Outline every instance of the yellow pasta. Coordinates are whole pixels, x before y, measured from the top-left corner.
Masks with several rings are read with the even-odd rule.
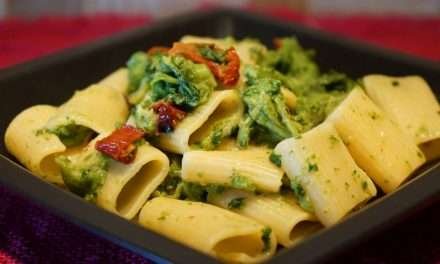
[[[394,190],[406,180],[410,176],[413,171],[425,162],[425,158],[422,152],[416,145],[410,136],[403,132],[398,125],[389,118],[379,107],[374,104],[360,88],[355,88],[347,97],[334,111],[328,118],[328,121],[333,123],[357,164],[367,173],[382,190],[388,193]]]
[[[157,149],[146,143],[138,147],[135,160],[129,164],[125,164],[115,161],[111,161],[105,182],[98,193],[96,201],[98,205],[127,219],[132,219],[139,211],[143,205],[153,192],[165,178],[169,169],[169,162],[167,156]]]
[[[67,149],[55,134],[45,133],[42,128],[49,119],[56,114],[58,108],[48,105],[37,105],[26,109],[16,116],[9,125],[6,131],[4,141],[9,152],[13,155],[25,166],[35,174],[43,179],[53,183],[62,184],[63,182],[59,169],[53,160],[56,154],[62,153]]]
[[[55,130],[59,127],[68,124],[74,124],[88,128],[99,134],[109,132],[115,129],[115,127],[125,122],[128,114],[128,107],[122,94],[105,86],[97,85],[92,85],[86,89],[77,92],[65,103],[59,107],[57,113],[49,119],[45,127],[50,130]]]
[[[401,127],[403,131],[409,133],[422,150],[428,148],[432,151],[425,151],[429,155],[428,159],[432,159],[440,156],[440,148],[432,148],[431,146],[440,144],[440,106],[430,88],[423,78],[416,76],[399,77],[380,75],[368,75],[363,78],[366,91],[369,97],[391,118]],[[423,146],[426,144],[430,146]]]
[[[107,76],[98,83],[100,85],[106,86],[111,88],[115,90],[124,95],[127,93],[128,86],[129,82],[128,77],[128,70],[125,68],[121,68]]]
[[[196,182],[203,185],[212,184],[217,184],[229,186],[254,189],[266,192],[278,192],[282,182],[283,171],[269,161],[269,153],[265,150],[255,150],[233,151],[190,151],[185,153],[182,160],[182,179],[191,182]]]
[[[146,203],[139,215],[139,221],[141,225],[147,228],[200,251],[218,258],[226,262],[245,263],[252,263],[264,261],[274,254],[277,245],[276,238],[272,232],[265,232],[265,227],[253,220],[214,206],[198,202],[183,201],[167,198],[154,198]]]
[[[247,192],[232,189],[224,192],[213,197],[210,202],[216,205],[224,208],[228,208],[239,214],[253,219],[271,228],[276,236],[279,243],[285,247],[289,247],[294,245],[321,228],[315,216],[299,207],[291,197],[285,197],[277,194],[257,195]]]
[[[363,170],[358,167],[332,125],[328,123],[324,123],[303,134],[299,139],[287,139],[279,143],[275,148],[275,152],[281,155],[282,167],[291,181],[300,186],[298,188],[303,189],[308,197],[299,197],[299,199],[310,199],[311,204],[316,215],[321,222],[326,226],[330,226],[338,222],[348,213],[358,206],[364,203],[376,195],[376,189],[373,183]]]
[[[232,127],[234,124],[238,125],[243,112],[243,106],[237,91],[233,90],[227,90],[223,91],[215,91],[209,100],[209,101],[197,108],[180,122],[176,127],[173,132],[160,135],[157,141],[158,146],[171,152],[178,153],[183,153],[191,149],[191,145],[199,143],[211,132],[215,129],[216,123],[225,120],[228,122],[228,126]]]

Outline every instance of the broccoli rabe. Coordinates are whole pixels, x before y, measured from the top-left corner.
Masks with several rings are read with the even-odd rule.
[[[294,179],[291,179],[290,182],[293,193],[299,205],[305,210],[309,212],[314,212],[314,209],[310,199],[306,192],[300,183]]]
[[[254,67],[247,67],[245,71],[247,79],[246,85],[242,94],[242,98],[246,106],[246,116],[239,125],[239,130],[237,138],[238,145],[243,148],[246,147],[252,134],[256,138],[262,139],[270,144],[274,144],[286,138],[299,135],[301,129],[301,125],[295,121],[286,106],[285,100],[281,91],[281,81],[271,78],[259,78],[262,68]],[[259,131],[263,133],[255,133]]]
[[[235,132],[237,128],[241,118],[241,114],[236,114],[219,120],[213,124],[210,132],[201,142],[197,143],[197,146],[205,150],[211,150],[215,149],[222,143],[223,139],[231,135]]]
[[[150,82],[151,90],[151,97],[153,101],[161,100],[161,99],[172,102],[176,105],[188,110],[190,110],[206,102],[217,84],[214,77],[209,69],[203,64],[197,64],[180,56],[161,56],[159,67],[154,73],[153,77]]]
[[[109,164],[109,159],[100,153],[95,151],[88,153],[80,154],[70,157],[61,155],[56,158],[55,161],[60,167],[63,180],[68,189],[89,201],[94,201],[98,191],[105,181]]]
[[[65,146],[69,147],[83,144],[87,140],[92,136],[94,132],[90,129],[84,126],[78,125],[72,120],[71,120],[65,124],[58,126],[54,128],[47,129],[47,132],[52,133],[58,136],[61,141]]]

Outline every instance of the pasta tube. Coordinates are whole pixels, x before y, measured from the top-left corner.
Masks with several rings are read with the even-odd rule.
[[[16,116],[9,125],[6,131],[4,140],[7,150],[13,155],[26,167],[32,172],[43,179],[53,183],[62,184],[63,182],[58,166],[54,163],[54,158],[57,154],[62,153],[67,149],[55,134],[45,133],[41,129],[50,118],[56,114],[58,108],[48,105],[37,105],[26,109]]]
[[[108,89],[106,86],[96,85],[92,85],[84,90],[78,91],[65,103],[59,107],[57,112],[54,116],[50,118],[45,127],[49,130],[54,131],[61,127],[68,125],[82,126],[91,130],[99,134],[112,131],[116,126],[124,123],[128,114],[128,107],[123,96],[123,95],[112,89]]]
[[[428,159],[433,159],[440,156],[440,148],[429,148],[433,150],[429,152],[426,148],[440,143],[440,106],[430,88],[423,78],[417,76],[397,77],[381,75],[368,75],[363,78],[363,80],[367,94],[373,101],[401,127],[403,131],[409,133],[425,153]]]
[[[228,208],[241,215],[246,216],[270,227],[276,236],[279,243],[286,247],[293,246],[307,236],[318,230],[321,226],[314,215],[304,210],[297,205],[294,200],[277,194],[261,195],[257,195],[246,192],[231,189],[214,196],[209,202],[224,208]]]
[[[103,185],[99,190],[96,201],[98,205],[127,219],[132,219],[139,211],[146,201],[156,188],[160,185],[167,175],[169,168],[169,162],[167,156],[159,150],[146,143],[137,148],[135,160],[129,164],[125,164],[115,161],[110,161],[107,176]]]
[[[212,95],[209,101],[197,108],[180,122],[176,127],[173,132],[160,135],[157,144],[162,148],[171,152],[178,153],[183,153],[187,151],[191,148],[191,145],[199,144],[214,131],[220,131],[222,134],[227,132],[220,129],[231,129],[238,124],[243,113],[243,106],[237,91],[235,90],[225,90],[223,91],[215,91]],[[215,136],[212,140],[217,140]]]
[[[327,120],[333,123],[357,164],[365,171],[384,192],[388,193],[394,190],[406,180],[412,172],[425,162],[425,158],[421,150],[417,147],[412,138],[403,132],[397,124],[392,121],[379,107],[374,104],[360,88],[355,88],[339,106],[334,111]]]
[[[282,167],[290,179],[296,195],[301,204],[303,199],[310,199],[311,205],[318,219],[326,226],[330,226],[338,222],[348,213],[358,206],[364,203],[376,195],[376,189],[373,183],[363,170],[358,167],[332,125],[327,123],[324,123],[301,135],[303,136],[299,139],[292,138],[284,140],[277,145],[274,151],[281,156]]]
[[[117,91],[122,95],[126,95],[128,87],[129,82],[128,77],[128,70],[125,68],[121,68],[107,76],[98,83],[100,85],[106,86],[111,88]]]
[[[185,153],[182,160],[182,179],[191,182],[196,182],[202,185],[215,184],[250,190],[258,190],[268,192],[277,192],[282,184],[281,180],[284,172],[269,161],[269,152],[262,150],[245,150],[243,151],[190,151]]]
[[[191,202],[159,197],[152,200],[148,201],[141,211],[139,217],[139,221],[142,226],[159,233],[202,252],[217,257],[226,262],[247,263],[251,263],[260,262],[267,259],[274,254],[277,243],[276,238],[272,232],[264,226],[251,219],[247,218],[226,210],[211,205],[198,202]]]

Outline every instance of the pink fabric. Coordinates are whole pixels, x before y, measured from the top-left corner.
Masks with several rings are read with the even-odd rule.
[[[0,186],[0,263],[149,263],[139,256],[94,235],[58,217],[27,200],[12,193]],[[152,20],[147,16],[131,17],[107,14],[90,17],[44,17],[33,20],[25,20],[16,18],[0,21],[0,67],[6,67],[66,48],[70,47],[123,30],[141,25]],[[440,17],[435,17],[422,19],[399,16],[374,17],[362,15],[345,17],[336,15],[316,16],[303,15],[281,7],[265,8],[264,13],[286,21],[297,21],[320,29],[327,30],[433,60],[440,60]],[[331,263],[440,263],[440,203],[436,204],[388,230],[359,246],[335,258]]]

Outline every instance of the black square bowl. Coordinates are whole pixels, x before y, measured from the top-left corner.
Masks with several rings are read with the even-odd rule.
[[[314,30],[292,23],[286,24],[256,15],[235,10],[221,9],[202,13],[192,13],[173,18],[50,56],[0,71],[0,133],[3,137],[7,125],[21,110],[36,104],[50,104],[57,105],[68,99],[75,89],[79,89],[99,80],[119,67],[123,66],[131,53],[156,45],[167,45],[187,34],[216,37],[233,36],[237,38],[251,37],[259,39],[269,45],[274,37],[296,35],[303,46],[317,50],[317,61],[323,70],[333,69],[345,72],[354,77],[359,77],[369,73],[380,73],[392,75],[406,75],[415,74],[423,76],[429,82],[438,99],[440,92],[440,64],[407,56]],[[68,220],[135,252],[145,257],[159,262],[214,263],[214,259],[145,229],[84,201],[72,194],[42,181],[18,164],[8,153],[2,140],[0,144],[0,183],[45,207]],[[323,230],[308,238],[294,248],[281,250],[268,263],[284,263],[293,261],[298,264],[321,261],[334,255],[367,238],[402,219],[417,210],[439,200],[440,192],[440,162],[433,162],[420,169],[415,177],[395,192],[377,199],[360,210],[352,214],[335,226]]]

